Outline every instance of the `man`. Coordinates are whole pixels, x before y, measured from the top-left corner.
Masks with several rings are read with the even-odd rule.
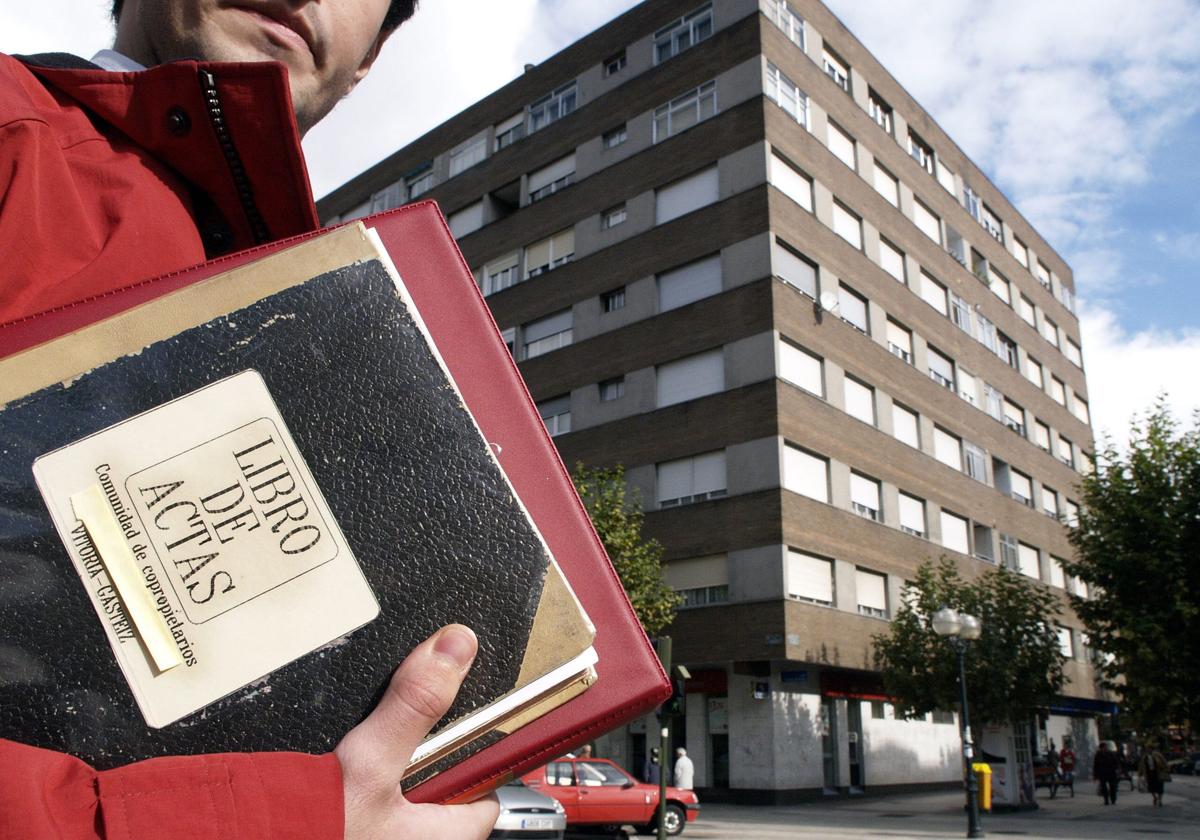
[[[414,12],[415,0],[115,0],[115,48],[97,57],[97,64],[59,55],[19,60],[0,54],[0,324],[255,244],[316,229],[318,224],[299,143],[301,137],[366,75],[388,35]],[[279,753],[160,758],[101,773],[68,756],[0,740],[0,835],[25,838],[269,838],[484,837],[498,813],[494,799],[450,807],[407,803],[398,783],[414,748],[449,707],[478,650],[471,630],[455,625],[443,629],[413,651],[398,669],[378,707],[326,757]]]
[[[691,790],[694,786],[694,766],[692,760],[687,756],[687,752],[685,748],[679,747],[676,751],[677,758],[674,770],[674,787]]]
[[[1117,804],[1118,780],[1120,772],[1120,758],[1116,750],[1110,746],[1110,741],[1101,741],[1094,757],[1092,770],[1093,776],[1098,782],[1104,805]]]

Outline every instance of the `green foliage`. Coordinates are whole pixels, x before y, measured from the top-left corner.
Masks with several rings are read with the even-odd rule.
[[[1070,534],[1078,556],[1063,564],[1066,571],[1088,583],[1089,598],[1072,597],[1073,608],[1086,625],[1104,682],[1122,696],[1123,711],[1141,731],[1151,731],[1171,723],[1200,722],[1200,417],[1194,415],[1191,429],[1182,430],[1161,396],[1144,418],[1133,422],[1127,451],[1121,452],[1108,440],[1096,460],[1096,470],[1082,480],[1080,521]]]
[[[682,603],[682,597],[669,588],[662,576],[663,547],[656,540],[644,540],[641,533],[644,517],[637,493],[628,491],[622,466],[605,469],[590,469],[578,462],[572,475],[576,488],[643,627],[649,636],[657,636],[673,621],[677,607]]]
[[[1059,613],[1059,600],[1044,587],[1023,576],[997,566],[970,582],[963,579],[953,561],[943,556],[938,564],[922,563],[914,580],[905,586],[905,601],[894,617],[889,632],[874,637],[876,667],[882,671],[887,692],[897,699],[897,715],[913,716],[936,710],[957,708],[959,701],[957,659],[951,642],[935,633],[929,619],[944,605],[978,617],[982,623],[981,639],[970,643],[966,655],[968,697],[973,728],[986,723],[1003,723],[1025,719],[1036,709],[1046,707],[1063,686],[1062,656],[1053,620]]]

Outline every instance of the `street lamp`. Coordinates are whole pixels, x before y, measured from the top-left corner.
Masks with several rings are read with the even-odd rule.
[[[965,655],[968,643],[981,637],[982,624],[977,618],[949,607],[943,607],[934,614],[932,621],[934,631],[939,635],[948,638],[956,650],[961,698],[961,719],[963,754],[966,763],[967,783],[968,838],[985,837],[981,826],[977,799],[978,785],[972,763],[973,751],[969,720],[965,668]]]

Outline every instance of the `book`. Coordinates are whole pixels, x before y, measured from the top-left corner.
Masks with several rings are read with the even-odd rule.
[[[534,622],[542,634],[555,635],[549,604],[560,603],[572,609],[571,589],[596,623],[593,643],[598,681],[587,690],[569,680],[540,700],[527,700],[465,750],[445,745],[441,755],[410,781],[409,797],[419,801],[455,801],[473,796],[649,709],[670,692],[665,677],[629,606],[503,342],[436,206],[426,201],[365,219],[395,263],[437,349],[523,508],[535,522],[557,563],[545,577],[545,588],[558,590],[559,597],[539,604]],[[318,233],[264,246],[158,278],[133,283],[121,290],[0,326],[0,357],[18,355],[25,362],[9,369],[21,375],[34,369],[23,351],[64,336],[76,342],[60,348],[81,370],[90,369],[78,330],[226,271],[326,234]],[[40,500],[15,503],[15,486],[33,475],[28,463],[21,471],[0,471],[0,592],[12,592],[10,602],[20,604],[22,617],[54,633],[55,618],[38,599],[41,567],[23,539],[30,537],[28,526],[46,515]],[[39,653],[10,645],[8,658],[0,666],[0,695],[36,675]],[[57,685],[58,692],[77,700],[95,727],[114,729],[115,719],[107,705],[96,704],[86,676]],[[337,704],[324,696],[300,725],[326,730],[315,747],[280,736],[285,749],[326,749],[349,727],[326,723],[326,712]],[[270,684],[239,689],[217,704],[244,707],[280,696]],[[16,737],[13,705],[0,704],[0,735]],[[527,650],[555,651],[531,633]],[[546,661],[533,660],[527,673],[548,673]],[[202,743],[164,752],[195,752],[206,748]],[[128,759],[114,754],[99,763],[111,765]],[[77,742],[68,738],[60,747],[78,753]],[[6,378],[15,393],[33,391]],[[335,493],[322,485],[332,507]],[[36,548],[47,549],[44,532]],[[103,632],[94,614],[94,632]],[[357,633],[371,633],[372,622]],[[236,749],[258,748],[234,743]]]

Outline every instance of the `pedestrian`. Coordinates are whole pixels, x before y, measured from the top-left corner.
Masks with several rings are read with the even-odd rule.
[[[587,744],[580,748],[580,749],[577,757],[583,759],[589,759],[593,757],[593,748],[591,744]]]
[[[1072,748],[1072,741],[1064,736],[1062,749],[1059,755],[1059,761],[1060,775],[1063,785],[1070,787],[1072,799],[1074,795],[1073,784],[1077,760],[1076,754]]]
[[[1143,748],[1138,767],[1138,773],[1145,781],[1146,790],[1151,794],[1154,807],[1161,807],[1163,803],[1164,783],[1170,780],[1169,767],[1163,754],[1151,742],[1147,742]]]
[[[687,755],[687,750],[681,747],[676,750],[677,757],[674,770],[674,787],[691,790],[694,786],[694,766],[692,761]]]
[[[1113,804],[1117,802],[1118,780],[1120,769],[1120,757],[1110,741],[1102,741],[1094,758],[1092,772],[1099,785],[1100,791],[1106,805]]]
[[[658,747],[654,747],[644,762],[643,771],[643,779],[647,784],[659,785],[661,777],[660,752]]]

